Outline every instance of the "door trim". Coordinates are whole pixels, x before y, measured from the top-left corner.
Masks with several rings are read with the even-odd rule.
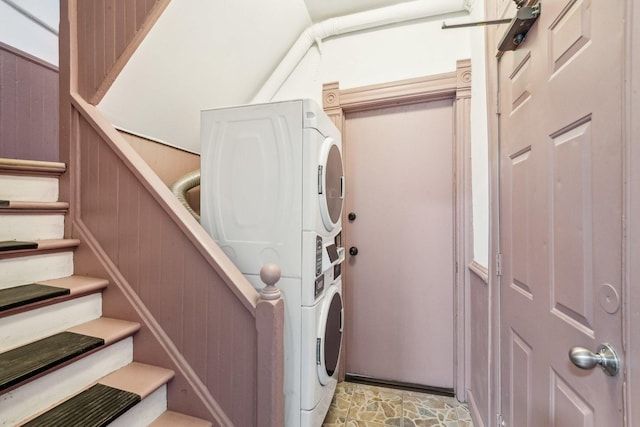
[[[623,362],[623,374],[628,385],[625,390],[625,415],[629,426],[640,426],[640,408],[633,404],[640,392],[640,369],[637,365],[640,361],[640,315],[637,309],[640,305],[640,291],[637,284],[640,280],[640,267],[636,261],[640,255],[640,192],[640,151],[638,147],[640,136],[640,58],[636,51],[640,46],[640,8],[634,1],[628,0],[626,4],[625,51],[624,71],[626,84],[624,90],[625,98],[623,102],[623,138],[625,161],[624,177],[627,184],[624,190],[623,200],[626,218],[623,257],[623,300],[627,299],[627,303],[623,305],[623,339],[627,342]]]
[[[448,99],[453,100],[454,122],[453,134],[454,212],[454,335],[454,385],[457,398],[462,401],[466,401],[466,392],[470,379],[468,354],[470,321],[469,316],[469,271],[467,267],[473,260],[471,177],[471,148],[470,125],[471,90],[471,61],[467,59],[457,61],[456,70],[448,73],[342,90],[337,82],[323,84],[323,109],[342,133],[344,126],[345,115],[349,113],[387,107]],[[346,361],[344,343],[340,361],[339,379],[344,381]],[[343,302],[350,297],[345,278],[349,276],[348,269],[345,265],[343,273]],[[346,165],[348,155],[348,144],[343,144],[343,161]],[[347,221],[345,216],[343,223]]]

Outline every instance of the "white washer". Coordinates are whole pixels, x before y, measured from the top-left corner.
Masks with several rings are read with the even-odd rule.
[[[344,184],[341,137],[338,130],[318,105],[310,99],[253,105],[203,111],[201,118],[201,223],[223,250],[256,288],[263,286],[259,278],[259,270],[266,262],[280,265],[282,277],[278,284],[285,298],[285,424],[292,427],[322,424],[302,419],[302,397],[307,396],[313,382],[301,368],[306,365],[308,354],[301,350],[308,337],[305,327],[313,317],[304,317],[321,305],[326,292],[340,275],[340,266],[345,257],[341,241],[341,218]],[[336,383],[329,382],[313,391],[314,395],[332,396]]]
[[[302,324],[301,409],[301,425],[317,426],[321,425],[330,405],[337,384],[338,366],[341,351],[343,318],[342,285],[341,278],[337,278],[335,282],[326,289],[325,297],[312,307],[302,307]]]

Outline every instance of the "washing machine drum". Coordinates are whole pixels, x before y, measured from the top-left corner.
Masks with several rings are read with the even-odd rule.
[[[319,381],[322,385],[326,385],[336,372],[338,365],[342,341],[343,307],[341,295],[334,287],[325,297],[325,304],[321,316],[318,333],[318,361],[317,365]]]
[[[344,176],[342,158],[340,150],[335,142],[332,138],[326,138],[323,142],[320,157],[320,164],[318,170],[318,178],[319,182],[318,191],[320,198],[320,209],[323,222],[327,231],[333,231],[340,219],[342,211],[344,192]]]

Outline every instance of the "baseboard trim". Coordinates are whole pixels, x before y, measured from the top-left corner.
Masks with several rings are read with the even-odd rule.
[[[428,386],[419,384],[388,380],[384,380],[360,375],[354,374],[345,374],[345,380],[350,382],[375,386],[384,387],[417,392],[433,394],[451,397],[456,397],[453,388],[447,388]]]

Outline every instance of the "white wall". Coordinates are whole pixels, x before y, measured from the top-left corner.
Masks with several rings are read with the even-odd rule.
[[[303,1],[297,0],[272,0],[268,2],[252,0],[217,1],[207,0],[177,0],[171,2],[116,80],[98,107],[117,128],[196,153],[200,152],[200,110],[249,102],[298,36],[311,23]]]
[[[484,45],[482,28],[441,30],[443,20],[449,23],[482,20],[484,15],[483,0],[474,1],[471,15],[444,16],[325,39],[320,46],[314,45],[272,99],[279,100],[301,98],[313,98],[322,106],[322,83],[338,81],[342,89],[454,71],[457,60],[471,58],[473,78],[471,118],[474,240],[474,256],[477,262],[486,266],[488,262],[488,172]]]
[[[472,85],[471,127],[472,147],[472,175],[474,242],[474,260],[485,267],[489,267],[489,174],[487,113],[485,39],[485,27],[476,27],[469,30],[470,37],[473,80]],[[484,8],[484,0],[477,0],[474,5],[470,19],[474,21],[480,21],[485,19]]]
[[[39,58],[56,66],[58,65],[58,37],[26,17],[4,2],[0,0],[0,41]],[[59,28],[59,0],[13,0],[19,5],[35,16],[55,29]]]
[[[321,104],[322,84],[339,80],[341,89],[386,82],[452,71],[456,69],[456,60],[470,57],[469,35],[467,29],[442,31],[441,27],[443,20],[452,21],[450,17],[438,17],[329,38],[322,42],[321,46],[314,45],[278,91],[273,99],[277,100],[304,97],[314,99]]]

